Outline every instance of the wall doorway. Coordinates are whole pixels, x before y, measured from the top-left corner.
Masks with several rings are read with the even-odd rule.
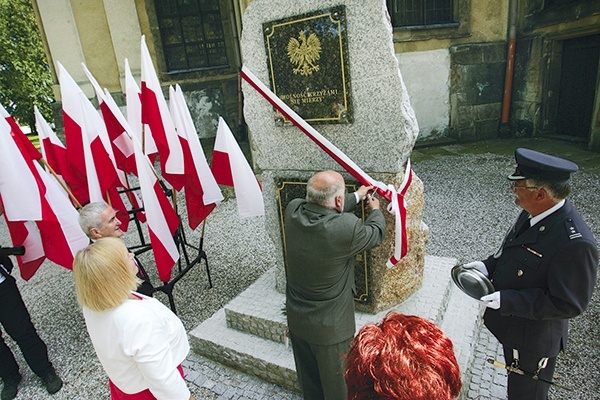
[[[556,119],[556,134],[587,142],[590,140],[591,126],[596,92],[600,54],[600,34],[562,41],[563,46],[559,90],[558,108]]]

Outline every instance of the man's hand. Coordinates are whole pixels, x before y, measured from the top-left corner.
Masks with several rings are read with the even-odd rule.
[[[501,298],[500,293],[501,292],[497,291],[493,293],[482,297],[481,296],[480,300],[485,303],[486,307],[488,307],[496,310],[500,308],[501,302]]]
[[[379,209],[380,205],[380,203],[378,199],[373,195],[374,196],[370,196],[368,200],[367,207],[370,211],[371,210]]]
[[[475,269],[481,272],[484,276],[489,277],[489,274],[487,269],[485,265],[482,261],[475,261],[463,265],[463,268],[468,269]]]
[[[357,194],[359,202],[360,201],[362,201],[366,199],[369,192],[370,190],[371,192],[374,188],[374,186],[370,185],[372,186],[360,186],[359,188],[355,193]]]

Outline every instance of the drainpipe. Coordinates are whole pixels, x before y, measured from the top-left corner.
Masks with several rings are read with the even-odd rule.
[[[505,138],[510,136],[509,127],[510,106],[513,81],[514,67],[514,62],[516,42],[517,18],[518,0],[509,0],[509,21],[508,44],[504,89],[502,108],[501,120],[499,136]]]

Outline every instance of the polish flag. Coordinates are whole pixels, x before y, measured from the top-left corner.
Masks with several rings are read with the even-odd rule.
[[[134,139],[134,148],[140,187],[141,192],[145,207],[150,240],[157,267],[159,277],[162,282],[170,282],[172,268],[179,258],[179,253],[174,240],[174,235],[179,225],[179,219],[158,181],[156,174],[148,157],[143,154],[141,144],[138,140]]]
[[[0,213],[4,215],[12,242],[16,246],[24,246],[26,251],[24,255],[16,257],[22,278],[26,280],[33,276],[45,259],[46,259],[40,235],[34,223],[30,221],[9,221],[6,217],[0,195]],[[21,149],[33,160],[38,160],[41,156],[37,150],[22,131],[16,122],[4,107],[0,104],[0,115],[8,124],[10,128],[10,134]],[[1,125],[6,129],[6,124]],[[37,107],[34,106],[37,113]]]
[[[101,117],[89,100],[63,66],[59,62],[59,78],[63,108],[63,114],[67,147],[67,158],[71,166],[70,170],[74,170],[87,189],[87,196],[84,202],[79,199],[82,205],[88,202],[105,201],[110,204],[117,211],[118,217],[122,222],[121,230],[127,231],[129,220],[128,211],[116,188],[126,186],[123,173],[119,174],[105,124]],[[69,176],[63,175],[66,181],[72,186]]]
[[[183,150],[180,143],[165,99],[146,44],[144,35],[142,36],[141,47],[141,78],[141,116],[145,129],[149,130],[154,139],[159,152],[161,169],[163,177],[178,191],[182,189],[185,183],[185,169],[183,155]]]
[[[52,171],[47,171],[53,173],[55,177],[59,182],[66,195],[68,195],[67,190],[68,186],[62,175],[68,168],[66,149],[62,142],[55,133],[50,125],[39,111],[37,107],[34,104],[34,112],[36,123],[36,128],[39,136],[43,159],[45,160],[47,165]]]
[[[5,218],[13,246],[23,246],[25,249],[25,254],[16,257],[20,272],[21,277],[25,280],[29,280],[37,271],[46,258],[41,237],[36,225],[33,221],[9,221]]]
[[[135,163],[133,145],[129,136],[126,132],[122,122],[125,118],[109,93],[104,92],[95,78],[83,62],[82,67],[90,82],[94,88],[98,101],[100,110],[104,121],[117,168],[125,172],[136,175]]]
[[[189,227],[195,229],[203,221],[223,198],[221,191],[207,163],[203,150],[181,89],[178,84],[175,89],[170,86],[170,105],[171,113],[184,154],[186,183],[185,184],[185,194]]]
[[[237,201],[239,216],[243,218],[247,217],[264,215],[264,203],[261,187],[245,157],[227,124],[220,116],[219,121],[212,158],[211,169],[216,180],[220,184],[234,187]]]
[[[43,260],[44,255],[50,260],[70,270],[76,252],[89,244],[89,240],[78,225],[78,214],[58,185],[29,154],[19,136],[24,136],[21,131],[15,132],[4,118],[0,122],[0,193],[4,212],[13,241],[13,246],[25,246],[27,256],[17,257],[24,279],[31,278]]]
[[[83,149],[83,138],[81,128],[81,123],[77,122],[77,118],[81,119],[81,109],[79,95],[80,89],[61,63],[57,61],[57,66],[62,103],[62,110],[66,148],[70,149],[66,153],[67,162],[69,167],[65,170],[61,171],[63,177],[68,184],[73,194],[81,205],[90,202]]]
[[[18,140],[22,149],[27,152],[27,154],[31,159],[35,160],[39,160],[42,156],[40,153],[22,131],[21,129],[14,119],[2,105],[0,105],[0,116],[5,119],[11,128],[11,134],[15,140]]]
[[[144,133],[141,115],[141,91],[134,78],[129,66],[128,60],[125,58],[126,101],[127,103],[127,119],[129,126],[129,130],[140,142],[144,151],[144,154],[148,155],[151,161],[154,162],[158,152],[152,135]]]
[[[36,126],[40,140],[40,145],[43,157],[56,174],[62,175],[64,171],[68,169],[66,148],[39,111],[36,105],[34,107],[34,115],[35,113]]]
[[[122,222],[121,229],[127,232],[129,221],[128,211],[117,189],[127,187],[124,177],[124,173],[116,168],[116,164],[104,122],[99,114],[84,93],[80,91],[79,96],[82,111],[80,120],[82,128],[87,179],[91,202],[105,201],[114,208],[120,221]]]
[[[128,124],[120,109],[106,88],[104,92],[94,77],[83,62],[82,64],[84,71],[95,90],[106,129],[110,145],[106,149],[111,161],[114,157],[114,162],[116,166],[115,170],[118,176],[121,186],[130,189],[125,173],[129,173],[137,175],[133,145],[131,137],[132,135],[128,130]],[[138,209],[142,208],[141,201],[134,192],[127,190],[126,195],[134,209]],[[136,217],[142,222],[146,221],[144,212],[136,213]],[[129,215],[121,215],[124,219],[129,220]],[[104,130],[99,130],[100,134],[104,134]]]

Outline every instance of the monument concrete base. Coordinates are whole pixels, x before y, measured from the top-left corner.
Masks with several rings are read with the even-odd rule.
[[[247,289],[211,317],[190,332],[190,340],[194,351],[198,354],[283,387],[299,391],[291,346],[287,343],[286,318],[283,312],[285,295],[275,289],[275,268],[268,271]],[[394,310],[405,314],[422,316],[437,324],[453,340],[456,356],[461,368],[464,383],[470,380],[474,346],[482,326],[481,321],[483,306],[460,291],[451,281],[450,270],[456,263],[456,259],[426,256],[422,286],[400,304],[385,309],[375,314],[360,312],[356,313],[357,332],[364,324],[379,322],[387,312]]]

